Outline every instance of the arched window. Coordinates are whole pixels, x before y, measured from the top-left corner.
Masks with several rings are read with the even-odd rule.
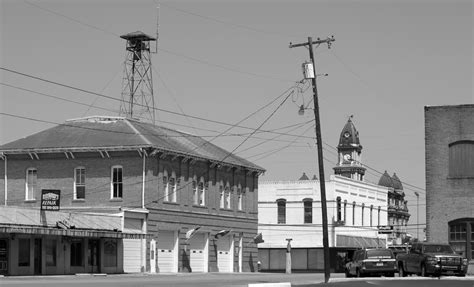
[[[464,141],[459,141],[449,144],[449,178],[459,178],[474,177],[474,141],[466,140],[462,140]]]
[[[372,228],[373,224],[373,205],[371,205],[370,208],[370,225]]]
[[[336,200],[336,221],[338,222],[342,221],[342,212],[341,197],[337,197]]]
[[[364,217],[365,207],[365,203],[362,203],[361,214],[361,226],[364,226]]]
[[[278,199],[277,202],[277,223],[280,224],[286,224],[286,200],[284,199]]]
[[[474,218],[465,218],[461,219],[455,220],[448,223],[449,227],[449,242],[455,252],[464,256],[469,260],[474,259]]]
[[[308,224],[312,223],[313,213],[313,200],[310,198],[305,198],[307,199],[303,199],[304,211],[304,223],[308,223]]]
[[[346,221],[347,219],[347,215],[346,217],[347,211],[347,200],[344,200],[344,209],[343,207],[344,212],[343,219],[344,217],[344,222],[348,222]]]
[[[355,225],[355,220],[356,218],[355,217],[356,203],[357,202],[353,201],[352,206],[352,225]]]

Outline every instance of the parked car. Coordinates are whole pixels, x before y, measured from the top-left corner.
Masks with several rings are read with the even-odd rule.
[[[468,264],[467,259],[455,253],[452,249],[449,244],[442,244],[422,242],[420,243],[414,243],[407,254],[400,253],[397,257],[397,264],[399,272],[399,276],[403,277],[409,274],[417,274],[423,276],[427,276],[432,275],[439,276],[443,274],[450,275],[465,276]]]
[[[382,248],[378,248],[376,249],[364,249],[355,251],[353,257],[352,261],[347,263],[345,271],[346,277],[354,277],[352,276],[361,277],[371,275],[384,275],[388,277],[393,277],[395,272],[397,271],[396,259],[393,253],[390,249]]]

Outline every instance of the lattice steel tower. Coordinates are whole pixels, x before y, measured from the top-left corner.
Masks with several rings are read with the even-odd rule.
[[[122,85],[122,100],[120,108],[120,115],[130,118],[137,118],[155,123],[155,112],[152,76],[152,68],[150,48],[150,41],[155,41],[157,39],[138,31],[120,36],[127,41],[126,46],[126,58],[124,64],[124,75]]]

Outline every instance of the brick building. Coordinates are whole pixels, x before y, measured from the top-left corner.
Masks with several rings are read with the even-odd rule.
[[[427,226],[426,235],[428,241],[443,242],[449,242],[455,251],[470,259],[474,259],[474,130],[474,105],[441,106],[425,107],[425,145],[426,167],[426,214]]]
[[[74,231],[67,224],[64,232],[56,232],[57,226],[44,225],[44,219],[35,227],[18,224],[11,218],[0,218],[0,245],[0,261],[7,263],[4,274],[68,274],[78,272],[110,272],[107,268],[94,269],[90,266],[104,266],[104,252],[115,252],[115,268],[110,273],[134,272],[236,272],[257,270],[257,246],[252,242],[257,233],[257,219],[258,177],[263,169],[196,136],[130,119],[118,117],[91,117],[70,121],[22,139],[0,146],[0,154],[3,162],[0,166],[0,200],[6,206],[39,211],[41,190],[60,190],[60,210],[76,218],[89,214],[120,217],[120,225],[103,226],[109,235],[91,236],[94,226],[82,225],[83,233]],[[11,260],[19,256],[30,259],[23,273],[16,272],[19,263]],[[118,237],[114,250],[101,239],[109,237]],[[17,245],[19,238],[28,239],[28,254]],[[69,267],[49,266],[52,255],[59,259],[54,262],[62,262]],[[55,218],[54,211],[41,211],[48,218]],[[33,262],[40,268],[32,268]],[[93,241],[97,237],[102,241]]]

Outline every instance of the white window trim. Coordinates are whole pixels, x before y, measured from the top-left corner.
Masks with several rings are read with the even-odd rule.
[[[193,197],[193,205],[199,205],[198,190],[198,186],[197,177],[195,176],[194,175],[192,183]]]
[[[165,171],[163,173],[164,194],[163,197],[163,201],[168,202],[169,200],[169,178],[168,173],[169,172]],[[166,182],[165,180],[166,177]]]
[[[124,188],[123,175],[124,170],[123,170],[123,166],[119,165],[115,165],[111,167],[111,176],[110,180],[111,186],[111,199],[122,199],[123,197]],[[113,175],[114,169],[116,169],[119,168],[123,171],[121,173],[122,175],[121,181],[122,185],[122,196],[120,197],[114,197],[114,188]]]
[[[172,191],[169,197],[169,202],[171,202],[176,203],[177,199],[177,191],[178,179],[175,172],[172,172],[170,179],[173,178],[174,180],[174,184],[172,187],[171,185]]]
[[[227,183],[224,189],[224,209],[231,209],[231,188],[229,183]]]
[[[241,185],[239,184],[237,188],[237,192],[238,200],[237,209],[240,211],[244,210],[243,209],[243,193]]]
[[[200,206],[205,206],[206,202],[205,200],[206,188],[205,182],[203,177],[201,177],[199,182],[197,184],[197,204]],[[201,190],[200,185],[202,185],[202,189]]]
[[[85,167],[81,166],[77,166],[79,167],[74,168],[74,175],[73,192],[73,199],[75,200],[79,199],[77,197],[77,172],[75,172],[79,169],[84,169],[84,173],[85,173]],[[84,182],[83,185],[85,189],[85,176],[84,174]],[[84,194],[84,198],[80,198],[80,200],[85,199],[85,195]],[[81,184],[80,186],[82,186]]]
[[[38,174],[37,168],[33,168],[33,167],[31,168],[27,168],[25,178],[25,200],[35,200],[35,196],[36,190],[38,186],[38,178],[37,174]],[[36,173],[36,184],[31,195],[31,198],[28,197],[29,193],[29,188],[28,184],[29,178],[29,171],[35,171]]]

